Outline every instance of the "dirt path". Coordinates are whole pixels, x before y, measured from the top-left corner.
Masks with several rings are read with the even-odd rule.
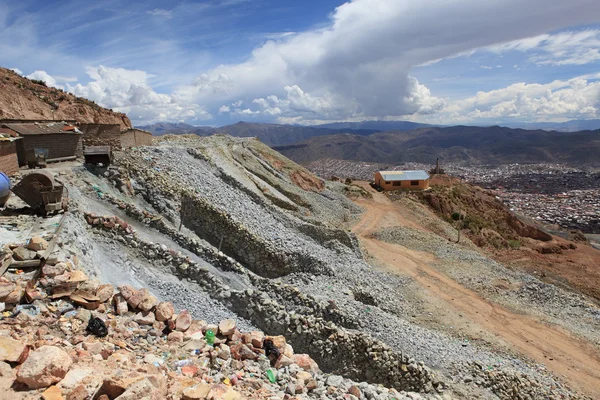
[[[373,200],[361,200],[357,202],[366,210],[361,219],[353,228],[353,232],[357,235],[368,252],[383,266],[392,271],[399,272],[410,276],[423,287],[429,296],[434,296],[487,331],[495,335],[514,350],[543,364],[556,375],[564,378],[573,388],[594,398],[600,398],[600,354],[591,344],[570,334],[561,328],[546,325],[531,316],[516,314],[499,305],[484,299],[475,292],[464,287],[449,277],[427,264],[428,257],[424,257],[401,246],[380,241],[372,237],[372,233],[391,224],[415,227],[415,223],[405,216],[400,208],[389,201],[387,197],[366,187],[373,195]]]

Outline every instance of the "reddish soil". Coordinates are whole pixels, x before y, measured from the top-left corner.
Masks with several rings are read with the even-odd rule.
[[[293,170],[289,175],[292,181],[298,186],[303,189],[308,191],[319,192],[323,190],[325,186],[323,181],[317,177],[305,171],[301,170]]]
[[[514,313],[500,305],[485,299],[429,265],[432,255],[411,251],[402,246],[379,241],[373,237],[373,233],[391,223],[414,227],[416,221],[406,216],[401,207],[394,204],[382,193],[378,193],[365,184],[361,186],[373,194],[373,200],[361,199],[356,202],[366,209],[361,220],[353,229],[370,255],[376,259],[383,267],[391,271],[412,277],[419,284],[427,295],[441,302],[475,324],[498,338],[498,343],[507,343],[511,349],[535,360],[557,375],[563,378],[574,388],[594,398],[600,398],[600,352],[590,343],[574,336],[560,327],[550,326],[532,316]],[[581,258],[590,257],[590,263],[596,262],[592,253],[580,250]]]

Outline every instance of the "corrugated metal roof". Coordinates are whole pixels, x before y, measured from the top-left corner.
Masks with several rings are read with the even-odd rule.
[[[420,180],[425,180],[430,178],[429,174],[422,170],[415,170],[411,171],[379,171],[381,175],[385,181],[397,181]]]
[[[20,135],[26,136],[29,135],[54,134],[60,133],[65,134],[81,134],[81,132],[76,128],[72,130],[65,130],[66,127],[72,126],[64,122],[53,122],[51,123],[19,123],[3,124],[2,126],[10,129],[16,132]]]

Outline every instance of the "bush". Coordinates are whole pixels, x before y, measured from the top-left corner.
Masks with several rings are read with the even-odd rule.
[[[510,247],[514,249],[519,249],[521,246],[521,244],[519,240],[509,240],[508,242]]]
[[[351,178],[346,178],[345,180],[345,184],[349,185],[353,183],[351,182],[353,182]]]
[[[42,80],[38,80],[34,79],[32,80],[31,81],[35,84],[40,85],[42,86],[47,87],[46,83]]]
[[[458,221],[462,217],[460,213],[458,212],[453,212],[451,215],[451,216],[454,221]]]

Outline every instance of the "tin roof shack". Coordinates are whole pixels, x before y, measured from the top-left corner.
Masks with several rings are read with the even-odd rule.
[[[17,142],[23,139],[9,136],[8,134],[4,134],[0,133],[0,172],[2,172],[9,176],[13,175],[19,172],[19,166],[17,154]]]
[[[129,128],[121,132],[121,146],[126,149],[127,148],[152,145],[152,141],[153,137],[151,132],[135,128]]]
[[[82,142],[84,147],[87,146],[111,146],[112,149],[116,150],[121,148],[121,128],[119,124],[80,124],[79,128],[83,133]]]
[[[418,170],[414,171],[377,171],[374,178],[376,185],[387,191],[391,190],[410,189],[424,190],[429,188],[430,181],[430,177],[428,173],[422,170]]]
[[[36,122],[24,122],[22,123],[4,123],[0,125],[4,133],[8,133],[14,137],[21,137],[22,140],[17,141],[17,155],[19,166],[27,165],[27,153],[32,152],[36,149],[47,149],[48,153],[47,162],[75,159],[81,137],[81,131],[76,127],[65,122],[46,122],[42,123]]]

